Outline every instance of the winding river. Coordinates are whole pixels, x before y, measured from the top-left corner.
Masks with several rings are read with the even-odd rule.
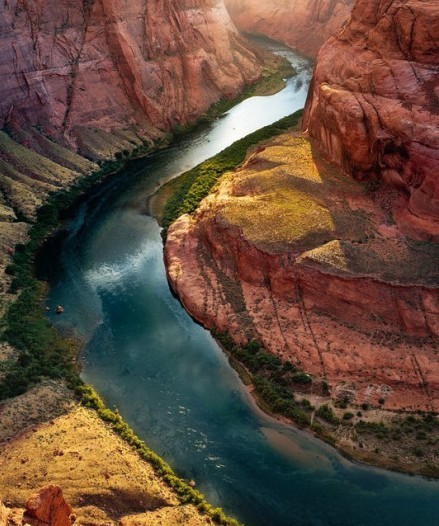
[[[344,459],[333,449],[309,435],[271,419],[260,412],[210,334],[192,320],[169,291],[163,261],[160,228],[144,207],[149,198],[161,184],[201,162],[247,134],[304,106],[311,70],[308,62],[282,46],[270,44],[272,48],[288,57],[299,73],[288,81],[284,90],[271,97],[254,97],[241,103],[215,122],[183,138],[171,147],[147,158],[131,161],[123,171],[95,188],[83,198],[63,230],[50,242],[41,259],[51,286],[47,302],[51,309],[57,304],[65,306],[65,313],[58,317],[50,315],[58,327],[83,339],[82,378],[94,386],[110,406],[115,406],[140,437],[169,462],[180,476],[195,480],[209,501],[250,526],[385,526],[439,525],[439,483],[361,466]]]

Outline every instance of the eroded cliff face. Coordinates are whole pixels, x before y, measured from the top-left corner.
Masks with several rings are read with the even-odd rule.
[[[323,43],[333,34],[348,20],[354,0],[272,0],[268,1],[260,0],[224,0],[234,23],[243,31],[262,34],[284,43],[311,57],[315,57]]]
[[[354,404],[385,402],[385,409],[439,410],[439,364],[437,354],[439,331],[439,277],[437,265],[439,246],[417,244],[406,240],[388,214],[386,194],[371,194],[367,189],[324,161],[315,143],[302,138],[284,135],[254,153],[243,168],[223,178],[216,192],[207,198],[193,216],[184,215],[171,226],[166,243],[165,254],[170,283],[189,312],[205,326],[230,333],[238,343],[254,338],[261,341],[266,349],[330,384],[334,399],[347,393]]]
[[[49,192],[69,185],[76,179],[96,169],[97,165],[88,160],[111,159],[119,152],[129,153],[137,149],[144,150],[171,128],[194,120],[220,98],[236,96],[245,83],[256,80],[262,71],[260,52],[241,37],[231,22],[222,0],[0,0],[0,290],[7,288],[8,276],[1,276],[16,243],[24,241],[27,228],[22,219],[30,219]]]
[[[325,44],[318,56],[311,88],[305,111],[304,124],[311,136],[317,139],[328,157],[357,179],[379,179],[400,193],[393,197],[394,218],[405,233],[415,238],[439,240],[439,5],[433,1],[407,0],[358,0],[348,25]]]
[[[223,96],[235,96],[246,82],[255,80],[261,72],[254,51],[240,36],[232,24],[222,1],[214,0],[88,0],[72,2],[65,0],[1,0],[0,41],[0,127],[7,124],[17,127],[38,126],[55,139],[65,138],[69,144],[79,149],[90,140],[89,127],[110,131],[133,128],[143,136],[152,136],[154,128],[167,129],[193,120]]]

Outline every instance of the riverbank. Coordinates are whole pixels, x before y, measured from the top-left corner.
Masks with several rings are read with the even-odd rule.
[[[7,309],[3,321],[5,343],[1,347],[0,396],[3,401],[0,410],[5,427],[0,440],[2,451],[7,442],[12,453],[5,456],[2,485],[5,489],[4,497],[10,506],[23,506],[27,496],[44,483],[50,469],[47,460],[51,455],[52,439],[46,439],[43,429],[48,425],[60,433],[67,434],[60,457],[68,458],[65,448],[76,458],[85,456],[73,430],[78,429],[77,418],[90,418],[79,408],[81,404],[91,408],[102,418],[89,423],[96,437],[105,432],[107,442],[112,449],[118,449],[117,434],[122,436],[147,465],[151,464],[157,473],[152,487],[147,480],[145,486],[155,494],[154,484],[164,488],[170,487],[176,496],[162,506],[155,506],[158,521],[164,520],[163,524],[174,524],[184,519],[195,525],[208,523],[210,518],[221,524],[235,525],[237,521],[227,518],[221,510],[211,507],[192,486],[176,477],[167,465],[151,452],[134,435],[118,414],[105,409],[100,400],[79,379],[76,358],[79,348],[78,342],[60,337],[45,319],[42,303],[46,288],[33,277],[34,256],[86,191],[119,172],[129,160],[138,158],[169,145],[172,138],[188,132],[178,129],[158,140],[156,146],[142,145],[130,152],[118,153],[115,159],[104,164],[99,170],[85,176],[65,190],[51,193],[36,213],[36,220],[16,248],[13,263],[8,265],[3,286],[8,292],[7,304],[16,298]],[[120,499],[115,496],[119,490],[110,483],[107,477],[97,479],[106,496],[99,497],[98,488],[85,488],[83,478],[76,479],[74,492],[67,475],[63,483],[66,496],[72,493],[73,504],[79,508],[78,523],[92,519],[102,521],[114,520],[111,509],[118,515],[121,509],[128,517],[130,512],[146,508],[144,495],[130,495],[131,507],[123,504],[123,494],[129,491],[129,486],[120,492]],[[243,94],[249,98],[257,89],[259,94],[269,93],[284,86],[282,79],[287,70],[284,61],[274,58],[265,70],[262,80]],[[33,458],[31,463],[20,461],[19,452],[33,451],[32,438],[37,429],[42,433],[38,457]],[[101,470],[100,456],[95,450],[87,456],[87,462]],[[69,465],[56,467],[52,476],[59,479],[59,468],[67,473],[74,469],[74,462]],[[201,123],[214,119],[221,108],[217,106],[201,119]],[[136,516],[136,521],[154,523],[154,514],[149,512],[143,517]],[[111,469],[116,473],[121,466],[116,462]],[[109,426],[114,433],[107,434],[104,430]],[[38,383],[41,377],[48,378],[42,383]],[[39,473],[43,476],[35,477],[32,473]],[[54,454],[57,465],[60,459]],[[43,397],[47,403],[41,405]]]
[[[313,231],[313,222],[301,225],[303,214],[318,217],[318,230],[337,216],[337,235],[342,235],[342,226],[355,236],[364,231],[374,244],[385,240],[375,241],[377,225],[364,224],[373,213],[364,187],[335,174],[333,167],[323,168],[324,161],[319,159],[318,172],[313,169],[302,144],[299,156],[297,149],[301,139],[291,139],[289,147],[296,152],[289,156],[281,151],[287,142],[282,137],[254,147],[239,175],[227,172],[233,168],[230,164],[224,170],[216,169],[217,158],[212,159],[161,189],[156,206],[165,229],[179,217],[172,227],[165,251],[167,266],[171,284],[189,313],[208,329],[232,330],[232,338],[218,335],[222,345],[233,358],[230,363],[241,373],[246,384],[251,381],[260,407],[271,414],[289,418],[298,425],[309,429],[352,459],[400,472],[419,474],[429,477],[439,477],[439,464],[436,449],[439,438],[439,423],[434,408],[416,407],[405,413],[400,405],[423,396],[423,388],[410,380],[410,370],[404,374],[408,383],[405,395],[403,379],[387,388],[384,382],[377,386],[373,371],[366,377],[363,367],[358,380],[344,370],[340,379],[327,369],[322,375],[316,368],[306,369],[312,360],[282,348],[283,353],[270,349],[273,345],[282,347],[282,338],[294,342],[300,329],[276,297],[271,300],[277,304],[279,316],[294,329],[294,333],[277,334],[276,321],[262,322],[268,299],[263,297],[260,280],[252,287],[260,268],[273,266],[274,255],[285,250],[284,235],[290,235],[293,224],[296,236],[303,237],[305,231],[308,240],[322,235]],[[300,215],[285,222],[282,218],[288,212],[281,198],[262,198],[263,210],[257,205],[260,188],[276,188],[280,195],[288,184],[284,178],[275,184],[269,170],[279,167],[279,174],[301,172],[301,180],[318,177],[322,187],[330,182],[336,203],[334,180],[345,201],[355,200],[355,213],[349,212],[349,219],[335,214],[334,207],[325,215],[321,198],[306,196],[301,184]],[[405,356],[408,348],[434,362],[435,338],[418,339],[388,336],[390,346]],[[417,278],[420,268],[433,269],[436,253],[434,245],[420,256],[409,243],[405,253],[413,252],[413,258],[404,268],[406,282]],[[370,346],[370,338],[365,331],[354,330],[353,325],[340,326],[333,320],[322,318],[317,325],[346,338],[341,341],[345,349],[349,340]],[[257,236],[256,248],[270,254],[264,264],[256,249],[252,249],[252,265],[246,265],[245,252],[255,241],[251,236]],[[215,237],[217,228],[237,233],[221,242]],[[215,226],[203,225],[216,210],[216,199],[220,200],[219,215],[214,221]],[[236,193],[240,205],[228,213],[228,199]],[[380,253],[401,253],[389,240],[386,249],[380,246]],[[222,175],[221,185],[215,187],[200,211],[195,210]],[[387,257],[385,272],[401,272],[400,265],[392,268],[392,261]],[[222,247],[220,261],[227,262],[227,269],[215,260],[217,243]],[[328,336],[314,329],[319,348]],[[276,235],[284,248],[267,249],[267,245],[276,241]],[[381,356],[385,356],[385,340],[381,337],[379,343]],[[236,270],[246,268],[247,276],[243,282]],[[234,253],[224,255],[225,247],[240,254],[235,264]],[[383,269],[383,264],[372,266],[369,251],[368,269]],[[249,340],[254,342],[254,350],[242,346]],[[168,197],[168,205],[157,206],[164,196]],[[432,273],[421,270],[420,274],[433,279]],[[362,229],[356,229],[354,222],[362,221]],[[280,289],[289,290],[292,284],[285,283]],[[294,202],[294,196],[289,196],[288,207]],[[284,167],[288,158],[295,164]],[[276,280],[284,280],[278,270]],[[309,322],[315,327],[313,318],[309,315]],[[361,265],[360,254],[355,265]],[[336,339],[331,337],[331,345],[335,345]],[[263,345],[256,340],[263,337]],[[359,211],[366,206],[364,214]],[[275,235],[269,234],[275,228]]]
[[[69,189],[51,196],[47,203],[38,209],[36,222],[29,231],[30,241],[18,250],[9,271],[13,278],[9,290],[19,293],[17,299],[8,307],[3,322],[3,338],[13,351],[3,368],[0,386],[0,398],[5,401],[0,407],[0,413],[5,424],[0,441],[3,460],[2,479],[3,496],[10,508],[22,507],[29,495],[50,479],[62,484],[66,495],[70,496],[78,512],[79,524],[92,520],[105,521],[113,519],[112,512],[129,521],[129,513],[144,510],[160,511],[157,520],[165,520],[164,524],[174,524],[180,515],[193,518],[195,524],[205,524],[209,516],[220,524],[237,525],[236,521],[228,518],[219,510],[208,505],[201,494],[190,485],[175,476],[171,468],[141,442],[118,415],[107,409],[93,390],[81,381],[76,359],[80,348],[77,341],[60,336],[45,318],[41,307],[46,287],[33,276],[33,265],[35,254],[58,225],[62,214],[88,189],[107,175],[112,175],[113,164],[104,169]],[[93,479],[99,483],[94,489],[86,485],[92,464],[100,472],[105,471],[102,462],[103,441],[96,440],[104,432],[109,450],[119,449],[117,434],[137,454],[140,473],[146,466],[155,473],[146,477],[143,483],[157,503],[149,505],[144,492],[136,494],[131,485],[131,476],[126,479],[120,464],[126,462],[126,453],[105,467],[127,486],[115,484],[110,476],[105,476],[106,484],[98,476]],[[73,485],[69,484],[71,465],[61,466],[56,456],[61,456],[76,465],[78,460],[85,460],[87,477],[80,476]],[[98,447],[84,455],[83,449],[89,450],[82,438],[80,428],[86,426]],[[37,428],[41,432],[38,454],[31,459],[26,455],[35,450],[34,440]],[[54,449],[53,433],[66,435],[62,446]],[[95,410],[98,420],[82,410],[80,405]],[[142,520],[150,524],[154,517],[152,513],[146,513]],[[125,502],[127,494],[131,494],[130,505]],[[169,498],[164,499],[160,496],[166,491]],[[106,494],[99,496],[102,488],[106,488]],[[47,461],[55,456],[55,464]],[[69,452],[74,458],[63,456]],[[83,418],[90,420],[85,425]],[[47,438],[46,427],[50,432]],[[41,384],[41,377],[46,378]]]

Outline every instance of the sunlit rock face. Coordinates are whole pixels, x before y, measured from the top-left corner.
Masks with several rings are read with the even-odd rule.
[[[349,384],[357,405],[367,402],[378,405],[381,396],[386,397],[386,409],[427,410],[439,411],[439,363],[437,357],[439,330],[439,245],[432,243],[417,244],[401,236],[397,226],[389,222],[381,200],[333,165],[325,162],[315,143],[292,132],[267,142],[251,154],[239,169],[226,175],[193,215],[183,215],[169,228],[165,248],[165,260],[170,284],[189,313],[207,328],[227,333],[239,344],[252,339],[262,342],[266,349],[285,361],[290,361],[316,377],[328,380],[334,397]]]
[[[262,34],[283,42],[309,56],[315,57],[323,43],[346,22],[350,13],[355,0],[224,0],[234,22],[240,30]]]
[[[318,139],[327,156],[354,177],[362,179],[375,178],[382,179],[391,188],[399,190],[399,197],[393,204],[395,221],[405,233],[415,238],[439,240],[439,4],[433,0],[358,0],[348,25],[326,43],[319,53],[304,118],[304,125],[310,135]]]
[[[223,96],[235,96],[246,81],[254,81],[261,73],[254,52],[240,36],[231,22],[222,0],[98,0],[90,1],[48,0],[0,0],[0,125],[38,125],[53,136],[64,136],[72,146],[77,140],[74,130],[84,125],[107,130],[136,126],[146,132],[151,128],[167,129],[194,119]]]
[[[32,526],[71,526],[72,522],[70,517],[73,509],[65,501],[60,486],[48,485],[40,490],[34,495],[28,499],[23,518],[23,524],[29,524]]]

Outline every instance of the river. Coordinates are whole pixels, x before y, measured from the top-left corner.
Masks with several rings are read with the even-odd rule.
[[[238,139],[303,107],[311,73],[310,63],[287,48],[271,43],[273,49],[289,58],[299,73],[288,81],[284,90],[273,96],[251,98],[237,105],[224,116],[181,139],[171,147],[147,158],[130,161],[123,171],[92,190],[82,199],[63,229],[48,245],[41,260],[50,284],[50,292],[47,301],[51,314],[56,303],[66,307],[63,316],[48,315],[59,329],[75,335],[85,341],[81,359],[83,379],[94,386],[110,407],[116,406],[123,417],[142,439],[168,462],[181,477],[194,480],[209,502],[220,507],[249,526],[415,526],[436,526],[439,522],[439,483],[358,465],[344,459],[335,450],[308,434],[277,422],[259,411],[237,375],[209,333],[195,323],[171,294],[166,280],[159,224],[147,212],[144,205],[160,185],[215,154]]]

